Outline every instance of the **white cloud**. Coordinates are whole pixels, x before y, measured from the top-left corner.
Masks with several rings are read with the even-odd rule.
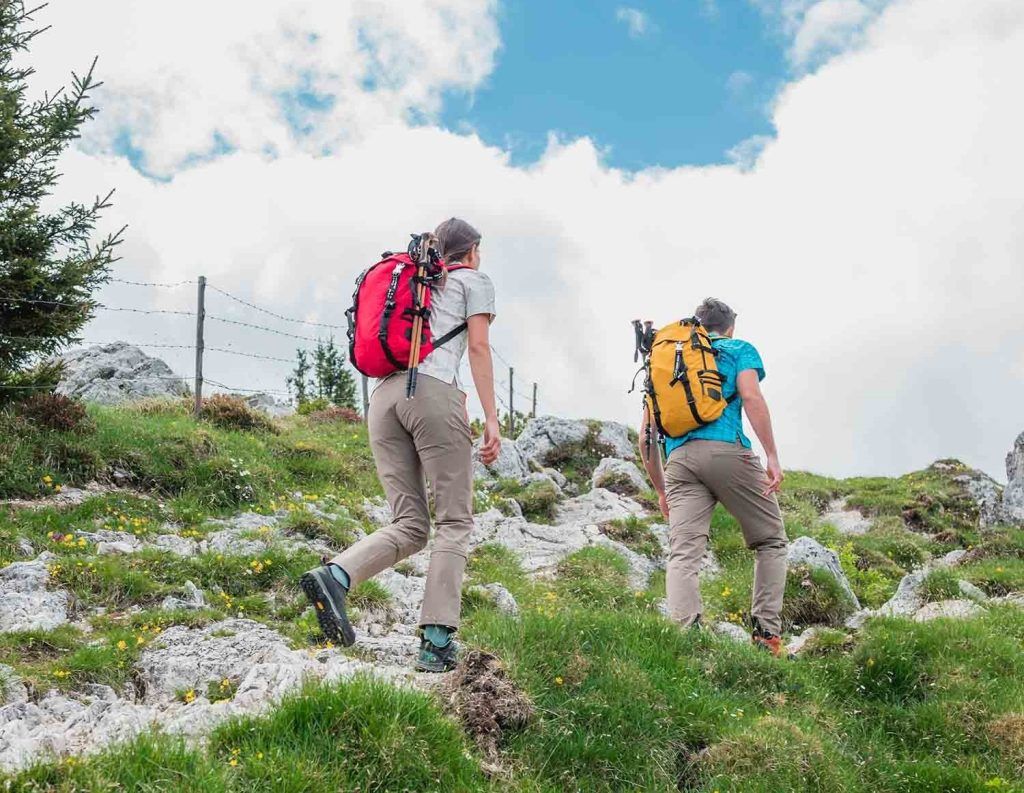
[[[830,56],[848,49],[860,42],[867,27],[888,4],[891,0],[751,0],[774,21],[791,41],[788,53],[789,59],[794,66],[801,69],[812,67],[824,62]]]
[[[484,264],[496,283],[500,303],[494,341],[525,379],[538,379],[542,411],[635,420],[637,399],[625,394],[633,370],[630,319],[641,315],[664,323],[687,313],[708,293],[728,300],[740,312],[738,331],[761,347],[769,374],[764,386],[775,418],[784,464],[840,474],[903,472],[951,454],[1000,476],[1002,456],[1022,426],[1024,203],[1015,174],[1024,173],[1024,116],[1011,75],[1024,73],[1024,8],[1014,0],[901,0],[867,26],[860,45],[786,86],[772,113],[777,136],[744,164],[623,172],[608,168],[591,140],[553,141],[540,163],[514,168],[505,153],[473,137],[408,124],[381,106],[375,92],[353,92],[355,106],[331,116],[362,131],[331,130],[346,141],[323,157],[294,144],[273,161],[260,153],[266,130],[254,131],[237,153],[181,172],[166,184],[154,183],[107,154],[76,152],[63,165],[65,195],[83,198],[114,184],[120,191],[106,225],[130,222],[121,276],[175,279],[202,273],[229,290],[289,314],[341,323],[355,275],[385,247],[403,244],[405,235],[453,214],[466,216],[484,231]],[[215,128],[219,101],[233,108],[231,85],[204,59],[179,65],[190,85],[212,82],[202,105],[170,106],[161,118],[182,117],[183,130]],[[104,77],[116,85],[147,70],[159,31],[141,26],[118,38],[136,54],[104,55]],[[107,314],[88,333],[95,338],[163,338],[189,343],[189,321],[143,324]],[[250,366],[211,354],[206,371],[226,384],[281,385],[287,366]],[[293,341],[211,323],[208,342],[289,355]],[[423,97],[457,78],[470,88],[480,83],[440,66],[422,89],[399,79],[398,95]],[[293,51],[269,47],[263,73],[294,73]],[[105,114],[129,114],[123,94],[108,93]],[[134,298],[130,287],[111,287],[104,296],[112,306]],[[494,55],[489,24],[476,23],[485,60]],[[187,290],[160,296],[164,306],[189,305],[193,296]],[[68,54],[50,51],[45,65],[51,74],[68,66]],[[167,357],[183,373],[191,367],[187,352]],[[56,5],[45,18],[59,29],[68,24]],[[224,314],[232,307],[214,294],[209,311]],[[79,27],[103,28],[102,20],[81,18]],[[387,120],[366,127],[362,114]]]
[[[54,27],[33,46],[32,60],[40,66],[35,85],[46,89],[65,81],[68,68],[83,68],[98,51],[105,84],[96,97],[105,109],[86,137],[87,150],[107,154],[119,134],[130,133],[132,144],[144,153],[149,170],[165,176],[224,142],[233,148],[279,154],[332,151],[385,125],[406,122],[412,114],[430,120],[439,109],[444,90],[472,90],[490,73],[499,44],[495,15],[497,0],[412,0],[400,3],[377,0],[322,2],[318,0],[179,0],[173,3],[141,3],[136,0],[106,0],[103,17],[118,24],[99,24],[95,10],[79,0],[55,0],[37,17]],[[331,99],[329,107],[317,110],[293,101],[302,90],[311,96]],[[309,135],[295,135],[295,127],[310,125]]]
[[[625,24],[631,38],[638,38],[643,36],[650,30],[650,20],[648,15],[644,12],[636,8],[623,6],[616,9],[616,19]]]

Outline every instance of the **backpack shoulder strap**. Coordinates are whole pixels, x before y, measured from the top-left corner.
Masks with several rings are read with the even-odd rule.
[[[463,322],[433,342],[433,346],[435,349],[444,345],[452,340],[464,331],[468,329],[468,322]]]

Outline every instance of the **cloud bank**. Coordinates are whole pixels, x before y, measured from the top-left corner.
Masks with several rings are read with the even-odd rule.
[[[467,217],[484,232],[483,256],[500,298],[494,341],[526,381],[538,380],[542,411],[635,421],[638,401],[625,393],[633,372],[630,319],[643,316],[663,324],[688,313],[707,294],[728,300],[739,313],[738,333],[760,347],[769,376],[764,385],[775,420],[784,465],[835,474],[900,473],[952,454],[1001,477],[1003,455],[1024,423],[1024,267],[1024,214],[1021,79],[1024,69],[1024,6],[1014,0],[900,0],[861,18],[845,3],[804,3],[799,20],[858,18],[856,39],[824,38],[842,51],[785,86],[772,109],[777,136],[751,144],[738,164],[622,172],[605,166],[598,141],[551,139],[544,157],[529,167],[512,167],[508,155],[467,132],[444,131],[432,122],[445,91],[478,89],[492,70],[500,48],[495,3],[442,0],[397,5],[383,2],[258,2],[218,4],[176,3],[173,12],[124,0],[111,1],[126,23],[110,33],[72,0],[58,0],[40,18],[53,26],[33,53],[43,81],[53,84],[98,49],[104,88],[101,122],[64,164],[62,195],[80,198],[116,185],[118,201],[107,222],[130,223],[120,276],[171,281],[203,273],[228,290],[291,315],[340,323],[356,275],[385,248],[403,245],[404,236],[454,214]],[[191,340],[188,322],[134,323],[104,314],[86,336]],[[281,387],[287,367],[251,367],[225,357],[207,361],[208,374],[221,382]],[[294,342],[221,325],[209,341],[288,356]],[[104,293],[111,306],[142,298],[128,286]],[[188,289],[157,294],[163,306],[190,305]],[[136,161],[165,180],[144,177],[123,154],[128,133]],[[791,32],[794,52],[821,51],[800,40],[800,25]],[[188,353],[166,356],[182,372],[189,371]],[[441,30],[451,45],[420,51]]]

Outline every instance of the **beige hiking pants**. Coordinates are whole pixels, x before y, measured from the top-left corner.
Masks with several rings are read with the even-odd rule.
[[[455,628],[459,627],[462,583],[470,535],[473,529],[472,442],[465,411],[465,397],[457,388],[429,376],[419,376],[415,398],[406,400],[406,376],[398,373],[381,383],[371,395],[368,418],[370,441],[377,471],[393,514],[393,523],[365,537],[332,560],[346,571],[354,586],[426,547],[430,529],[430,513],[424,477],[431,481],[436,519],[436,528],[420,622],[421,626],[435,624]]]
[[[766,474],[757,455],[740,444],[693,439],[671,453],[666,468],[666,492],[670,515],[670,551],[667,566],[667,599],[670,617],[687,626],[703,613],[698,576],[706,550],[713,508],[719,501],[740,523],[746,545],[756,553],[751,616],[759,620],[762,628],[775,634],[781,634],[781,614],[787,567],[787,542],[780,510],[775,495],[765,496]]]

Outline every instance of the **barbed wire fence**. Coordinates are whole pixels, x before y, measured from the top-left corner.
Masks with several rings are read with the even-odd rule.
[[[143,316],[190,319],[194,321],[194,340],[190,343],[168,339],[150,340],[123,338],[106,340],[86,337],[79,342],[83,346],[106,345],[123,342],[142,349],[192,351],[196,355],[194,376],[148,376],[150,380],[176,381],[191,387],[197,416],[201,408],[205,386],[222,389],[226,392],[238,394],[264,394],[293,398],[292,391],[250,383],[230,385],[206,374],[207,354],[223,355],[295,367],[299,351],[313,352],[309,345],[316,345],[336,336],[347,337],[347,326],[288,316],[240,297],[200,276],[198,278],[171,282],[139,281],[112,277],[108,282],[149,290],[183,290],[187,287],[195,287],[195,308],[182,308],[94,305],[95,312],[115,314],[126,313]],[[518,415],[536,417],[538,408],[538,382],[526,382],[511,361],[491,345],[495,365],[494,390],[496,402],[507,415],[507,433],[511,438],[515,435],[517,416],[516,404],[529,404],[529,410],[519,410]],[[251,347],[240,349],[228,343],[207,345],[207,323],[241,328],[296,343],[294,355],[290,358],[267,354]],[[56,307],[77,307],[77,304],[5,296],[0,292],[0,303],[48,305]],[[207,311],[207,294],[213,294],[235,308],[241,307],[243,318],[228,316],[224,306],[213,305],[214,312]],[[49,385],[0,385],[0,390],[49,390]],[[7,342],[36,343],[36,338],[6,334],[0,328],[0,337]],[[365,418],[368,404],[368,382],[366,376],[358,375],[362,381],[363,414]],[[287,323],[287,330],[261,323],[246,314],[269,318],[277,323]],[[508,379],[498,376],[498,361],[508,368]],[[462,378],[463,388],[475,391],[471,378]],[[189,338],[192,331],[181,331],[182,338]],[[303,328],[311,328],[309,332],[298,332]]]

